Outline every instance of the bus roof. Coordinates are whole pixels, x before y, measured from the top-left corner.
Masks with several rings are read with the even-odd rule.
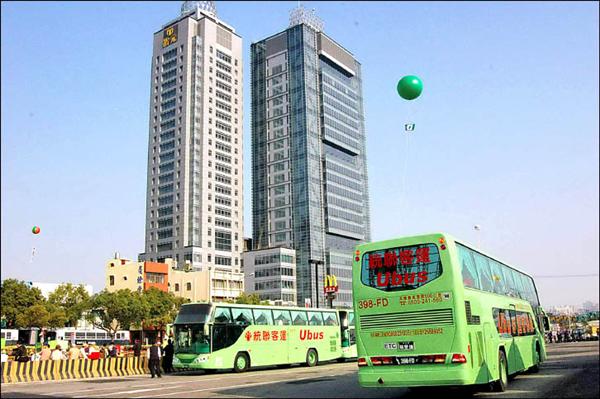
[[[317,308],[295,307],[288,306],[270,305],[239,304],[230,303],[224,302],[194,302],[181,305],[186,306],[192,305],[205,304],[217,306],[224,306],[236,308],[261,308],[266,309],[287,310],[291,310],[318,311],[347,311],[353,309],[339,309]]]
[[[466,241],[467,240],[457,239],[452,235],[442,232],[435,232],[433,233],[429,233],[410,236],[397,237],[397,238],[373,242],[361,244],[356,247],[361,253],[364,251],[372,250],[371,246],[379,246],[383,248],[395,246],[399,240],[422,241],[431,241],[442,237],[447,241],[451,241],[458,243],[492,259],[509,267],[533,279],[533,278],[530,274],[525,272],[518,268],[513,266],[509,263],[502,260],[495,256],[491,255]]]

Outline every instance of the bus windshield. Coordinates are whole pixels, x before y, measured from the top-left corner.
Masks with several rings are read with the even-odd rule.
[[[193,353],[195,354],[210,353],[210,343],[209,336],[204,334],[204,328],[205,324],[175,324],[174,328],[175,332],[175,351],[179,353]]]
[[[174,324],[204,323],[208,322],[210,316],[211,306],[208,304],[186,304],[182,305],[176,318]]]
[[[420,287],[439,277],[442,272],[442,267],[439,252],[437,246],[433,244],[422,244],[410,246],[398,247],[381,250],[372,251],[364,254],[361,269],[361,280],[364,285],[384,291],[394,291],[412,289]]]

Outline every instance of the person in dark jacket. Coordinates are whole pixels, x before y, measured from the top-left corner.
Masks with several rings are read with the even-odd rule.
[[[140,340],[135,340],[135,342],[133,348],[134,355],[135,357],[139,357],[141,354],[141,349],[142,349],[141,345]]]
[[[160,362],[162,355],[161,351],[160,341],[158,341],[148,349],[147,352],[147,356],[149,360],[149,367],[151,374],[151,378],[154,378],[156,374],[161,379],[161,373]]]
[[[12,354],[15,358],[16,361],[21,362],[27,362],[30,360],[27,349],[24,344],[20,344],[17,348],[14,349]]]
[[[163,367],[163,369],[165,373],[169,373],[174,371],[172,365],[174,353],[174,348],[171,338],[170,340],[169,338],[168,343],[164,348]]]

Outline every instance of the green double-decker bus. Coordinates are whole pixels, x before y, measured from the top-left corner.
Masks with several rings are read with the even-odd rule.
[[[354,255],[353,290],[357,340],[359,384],[364,387],[404,387],[486,385],[497,391],[505,391],[509,376],[527,370],[535,372],[546,356],[543,332],[548,321],[540,305],[535,285],[532,277],[446,234],[438,233],[370,243],[358,246]]]
[[[310,367],[316,366],[319,361],[341,360],[356,355],[356,350],[352,346],[350,328],[350,311],[326,309],[217,303],[193,303],[182,305],[173,325],[175,344],[175,352],[172,366],[176,369],[203,369],[208,370],[233,369],[237,372],[243,372],[252,367],[295,364],[303,363]]]

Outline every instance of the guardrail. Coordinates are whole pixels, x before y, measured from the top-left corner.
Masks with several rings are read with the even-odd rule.
[[[106,358],[94,360],[86,359],[34,361],[22,362],[11,361],[2,363],[1,369],[1,383],[9,383],[39,381],[54,380],[63,380],[85,378],[92,378],[121,376],[145,374],[149,373],[148,360],[146,356],[138,357],[124,357]]]

